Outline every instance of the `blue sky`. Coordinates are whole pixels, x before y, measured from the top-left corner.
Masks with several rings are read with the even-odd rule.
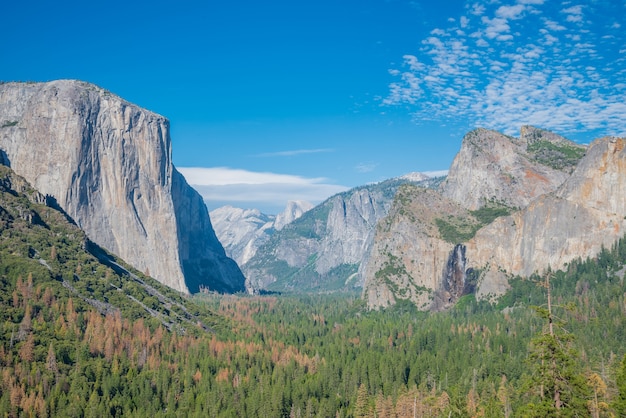
[[[0,38],[4,40],[0,69],[0,80],[44,81],[69,77],[92,82],[170,119],[174,163],[207,199],[210,210],[225,203],[277,213],[288,199],[305,199],[316,203],[339,191],[415,171],[447,170],[466,132],[480,126],[516,135],[521,125],[530,124],[551,130],[583,143],[604,135],[625,135],[626,97],[626,1],[545,1],[541,0],[477,1],[341,1],[219,1],[140,2],[115,0],[106,2],[29,1],[4,3]]]

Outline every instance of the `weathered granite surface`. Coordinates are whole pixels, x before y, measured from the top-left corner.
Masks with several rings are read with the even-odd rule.
[[[202,286],[221,291],[243,290],[244,278],[236,264],[227,257],[212,228],[206,208],[201,198],[175,169],[172,163],[168,119],[134,105],[92,84],[70,80],[60,80],[47,83],[5,83],[0,86],[0,145],[4,158],[17,173],[25,178],[39,191],[54,198],[58,204],[88,235],[95,242],[168,286],[183,292],[195,292]]]

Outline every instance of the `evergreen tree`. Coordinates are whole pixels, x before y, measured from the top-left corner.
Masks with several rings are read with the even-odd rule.
[[[564,330],[562,321],[556,320],[553,314],[550,285],[550,279],[551,273],[547,273],[545,281],[545,286],[547,290],[547,308],[537,307],[536,312],[548,323],[542,332],[531,340],[530,349],[528,360],[531,373],[528,377],[521,388],[528,400],[527,404],[522,408],[522,416],[535,417],[556,417],[583,416],[588,415],[586,399],[589,391],[583,374],[578,363],[579,356],[573,345],[573,336]]]

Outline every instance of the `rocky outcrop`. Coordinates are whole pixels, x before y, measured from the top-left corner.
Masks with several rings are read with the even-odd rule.
[[[268,240],[273,227],[275,217],[261,213],[258,209],[243,209],[230,206],[224,206],[209,212],[217,237],[222,244],[228,256],[234,259],[239,265],[243,265],[253,257],[259,246]]]
[[[258,209],[244,209],[227,206],[221,207],[211,211],[210,215],[217,237],[224,247],[227,255],[232,258],[240,265],[247,263],[256,253],[259,247],[268,241],[271,235],[282,228],[300,217],[314,206],[310,203],[305,201],[289,201],[284,211],[277,215],[269,215],[261,213]]]
[[[88,235],[90,239],[170,287],[185,292],[199,290],[200,286],[220,291],[242,291],[244,278],[235,263],[227,258],[213,231],[206,208],[200,197],[174,168],[171,161],[171,144],[167,119],[131,104],[116,96],[91,84],[76,81],[63,80],[47,83],[7,83],[0,85],[0,145],[5,159],[16,172],[28,180],[36,189],[55,199],[58,204]]]
[[[287,205],[284,211],[276,215],[273,226],[275,230],[280,230],[286,225],[301,217],[304,213],[313,208],[313,205],[309,202],[301,200],[295,201],[288,201]]]
[[[277,232],[258,250],[256,255],[242,267],[248,281],[246,286],[254,290],[265,289],[285,291],[332,291],[362,287],[363,277],[359,270],[369,254],[376,225],[388,212],[398,187],[410,181],[406,179],[393,179],[385,182],[357,188],[334,196],[309,211]]]
[[[454,245],[442,239],[434,220],[442,213],[463,213],[467,212],[457,204],[441,196],[437,191],[411,186],[403,186],[398,192],[388,215],[378,223],[369,256],[362,267],[364,280],[363,296],[371,309],[382,308],[395,304],[398,299],[409,300],[421,309],[429,309],[432,303],[435,291],[439,285],[443,267]]]
[[[626,233],[626,140],[606,137],[594,141],[571,175],[555,193],[545,195],[537,199],[522,211],[500,218],[477,232],[475,237],[467,243],[467,250],[471,265],[485,270],[489,273],[480,281],[479,296],[484,297],[500,294],[506,287],[506,278],[503,273],[526,276],[536,272],[540,273],[549,267],[553,269],[561,268],[574,259],[594,256],[604,247],[609,247]]]
[[[475,290],[479,298],[495,297],[506,292],[510,275],[528,276],[550,269],[561,269],[574,259],[594,256],[604,247],[609,247],[626,234],[626,139],[602,138],[595,141],[587,148],[574,145],[562,137],[532,127],[523,127],[521,137],[517,139],[482,130],[468,134],[450,172],[454,176],[442,185],[440,193],[405,187],[397,195],[389,215],[379,223],[368,264],[364,267],[365,275],[364,297],[370,308],[384,307],[403,299],[412,301],[419,309],[444,309],[464,295]],[[513,181],[489,180],[489,175],[497,176],[508,172]],[[481,181],[485,182],[486,191],[481,189]],[[510,210],[515,204],[520,210]]]
[[[583,147],[555,134],[525,125],[521,131],[520,138],[510,137],[494,131],[483,129],[477,129],[468,133],[463,139],[461,149],[453,161],[446,180],[441,187],[442,194],[471,210],[475,210],[490,202],[494,202],[513,208],[523,208],[539,196],[555,190],[563,183],[584,152]]]

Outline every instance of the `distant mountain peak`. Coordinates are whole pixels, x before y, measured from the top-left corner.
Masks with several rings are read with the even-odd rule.
[[[398,179],[405,180],[413,182],[417,182],[426,180],[432,177],[424,173],[420,172],[411,172],[406,174],[399,177],[398,178]]]
[[[287,204],[285,210],[281,213],[277,215],[274,223],[274,227],[276,230],[280,230],[286,225],[292,222],[302,216],[306,212],[314,207],[314,205],[307,201],[301,200],[290,200]]]
[[[268,240],[272,234],[300,217],[314,206],[310,202],[302,200],[296,200],[288,202],[283,212],[276,216],[265,214],[256,209],[244,209],[231,206],[224,206],[211,211],[210,215],[216,235],[224,247],[227,255],[232,258],[240,265],[247,263],[256,253],[257,249]]]

